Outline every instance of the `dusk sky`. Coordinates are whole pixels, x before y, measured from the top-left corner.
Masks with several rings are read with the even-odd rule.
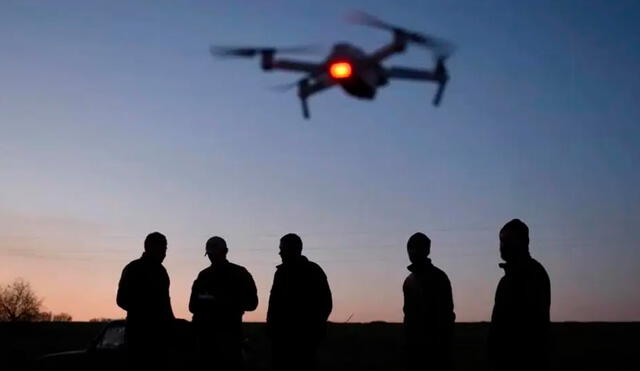
[[[70,1],[0,0],[0,285],[21,277],[30,282],[48,310],[71,313],[75,320],[126,316],[114,303],[118,279],[125,264],[141,255],[145,234],[157,230],[168,236],[169,250],[164,264],[171,277],[172,304],[177,316],[190,319],[187,303],[192,281],[209,262],[203,255],[206,238],[217,234],[228,240],[230,261],[246,266],[258,283],[259,309],[244,316],[247,321],[264,321],[281,235],[293,231],[304,240],[304,254],[325,269],[335,297],[331,321],[402,321],[402,282],[408,273],[405,247],[408,236],[420,230],[432,238],[432,261],[448,273],[452,283],[458,321],[488,321],[499,277],[498,230],[511,218],[521,218],[531,227],[531,254],[547,268],[552,282],[552,319],[558,321],[640,321],[640,29],[640,1],[478,1],[265,1]],[[435,85],[393,80],[372,102],[353,99],[337,88],[310,98],[311,120],[303,120],[295,92],[277,93],[267,87],[299,79],[298,73],[262,73],[258,60],[215,60],[208,52],[209,45],[287,45],[320,43],[327,52],[335,41],[348,41],[370,52],[391,39],[389,33],[346,23],[343,18],[352,9],[364,10],[390,22],[452,40],[459,48],[448,64],[452,78],[440,108],[431,106]],[[414,48],[384,64],[431,68],[432,58],[425,49]],[[301,59],[321,60],[324,54]]]

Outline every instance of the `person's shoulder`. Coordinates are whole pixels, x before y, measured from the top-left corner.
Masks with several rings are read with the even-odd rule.
[[[326,280],[327,278],[326,274],[319,264],[316,263],[310,260],[307,260],[304,264],[304,270],[308,276],[318,280]]]
[[[412,288],[412,287],[416,285],[417,281],[416,275],[412,272],[406,277],[403,283],[403,288],[406,289]]]
[[[437,275],[447,277],[447,274],[440,268],[434,265],[432,265],[432,272]]]
[[[310,260],[308,260],[306,264],[307,264],[308,269],[312,271],[324,274],[324,270],[322,269],[320,265]]]
[[[210,266],[201,270],[198,274],[197,279],[199,279],[203,277],[205,277],[211,274],[213,270],[211,266]]]
[[[233,263],[229,262],[229,266],[230,270],[237,274],[250,274],[248,270],[245,267],[238,264]]]
[[[538,261],[535,259],[531,258],[531,262],[530,266],[531,271],[536,275],[546,277],[548,278],[548,274],[546,270],[542,264]]]
[[[149,273],[149,267],[142,258],[138,258],[128,263],[124,268],[122,272],[122,276],[126,276],[132,279],[139,279],[145,276]]]
[[[231,269],[238,271],[246,270],[246,268],[245,267],[235,263],[229,262],[228,263],[228,267]]]
[[[496,295],[499,295],[497,294],[503,292],[506,290],[514,284],[514,280],[511,276],[504,274],[498,281],[498,283],[496,289]]]
[[[138,269],[142,263],[140,258],[133,260],[127,264],[125,266],[123,270],[123,271],[130,272]]]
[[[536,259],[535,258],[531,258],[530,260],[531,264],[535,269],[540,270],[545,270],[544,266]]]
[[[432,267],[432,273],[437,279],[449,281],[449,278],[447,274],[441,269],[434,265]]]

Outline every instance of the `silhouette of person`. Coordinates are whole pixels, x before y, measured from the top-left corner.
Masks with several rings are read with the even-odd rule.
[[[200,363],[221,370],[239,370],[243,369],[242,346],[243,337],[242,324],[242,317],[245,311],[254,311],[258,305],[257,288],[251,275],[244,267],[232,263],[227,260],[228,249],[225,240],[220,237],[213,236],[206,243],[206,253],[211,263],[209,267],[201,271],[193,284],[188,308],[193,315],[193,322],[199,343]]]
[[[498,265],[506,271],[497,287],[491,322],[489,340],[489,357],[496,370],[539,370],[548,368],[548,347],[550,320],[550,282],[547,272],[541,264],[530,256],[529,247],[529,229],[520,219],[513,219],[504,225],[499,234],[500,246],[500,256],[505,262]]]
[[[315,357],[318,345],[325,335],[326,323],[332,308],[332,297],[326,275],[319,265],[308,260],[302,253],[302,241],[297,234],[287,234],[280,239],[279,254],[282,260],[282,264],[277,266],[270,295],[267,317],[267,329],[268,335],[272,342],[272,354],[273,370],[313,370],[315,366]]]
[[[134,368],[148,368],[152,366],[162,368],[165,364],[168,346],[175,317],[172,310],[169,293],[170,280],[166,270],[162,265],[167,249],[167,241],[165,236],[158,232],[153,232],[146,237],[142,257],[131,262],[123,269],[119,284],[117,295],[117,305],[127,311],[125,341],[130,354],[130,365]]]
[[[411,263],[407,268],[411,272],[405,280],[403,285],[404,301],[404,327],[408,353],[407,365],[408,370],[421,370],[425,369],[446,370],[451,369],[451,343],[455,318],[451,284],[446,273],[433,265],[428,257],[430,253],[431,241],[425,234],[418,232],[411,236],[407,243],[407,252]]]

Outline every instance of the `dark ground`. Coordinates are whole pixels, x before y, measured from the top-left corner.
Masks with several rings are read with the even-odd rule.
[[[552,328],[554,337],[553,370],[640,370],[640,323],[554,323]],[[327,338],[319,354],[319,370],[402,370],[403,351],[402,344],[402,328],[399,324],[379,323],[364,324],[332,324],[329,328]],[[74,322],[70,323],[22,323],[18,324],[0,323],[0,370],[27,369],[26,365],[41,355],[61,351],[83,349],[105,324]],[[461,323],[456,325],[456,336],[454,346],[456,370],[485,370],[486,366],[485,350],[488,327],[487,323]],[[249,340],[249,353],[256,365],[256,370],[268,370],[268,344],[265,337],[263,324],[251,323],[246,325],[246,334]]]

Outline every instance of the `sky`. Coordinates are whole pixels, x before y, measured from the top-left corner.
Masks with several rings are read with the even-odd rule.
[[[636,168],[640,158],[640,3],[636,1],[539,0],[535,1],[282,1],[70,1],[0,0],[0,285],[20,277],[30,282],[47,310],[71,313],[76,320],[126,315],[114,302],[122,267],[141,255],[145,235],[157,230],[168,236],[168,254],[164,264],[170,274],[172,303],[178,317],[190,319],[187,304],[192,282],[208,262],[203,255],[205,240],[216,234],[228,240],[230,261],[246,266],[257,282],[260,303],[256,311],[244,315],[247,321],[264,321],[281,236],[292,231],[303,237],[305,255],[326,271],[334,296],[333,322],[402,321],[402,283],[407,274],[406,240],[419,230],[432,238],[432,261],[450,275],[458,321],[488,321],[497,284],[500,277],[497,231],[511,218],[521,218],[531,227],[531,254],[546,267],[552,282],[552,319],[556,321],[640,321],[640,175]],[[451,76],[441,107],[431,107],[434,85],[394,80],[371,101],[354,100],[337,88],[310,98],[312,120],[303,120],[295,91],[277,94],[268,87],[300,78],[296,73],[261,72],[258,60],[214,60],[207,51],[210,45],[288,45],[319,43],[327,53],[334,41],[347,41],[370,52],[390,40],[389,33],[346,23],[343,18],[352,9],[364,10],[388,21],[455,42],[458,51],[447,61]],[[413,48],[385,62],[385,66],[432,67],[433,60],[425,49]],[[325,58],[322,54],[299,57],[311,61]]]

